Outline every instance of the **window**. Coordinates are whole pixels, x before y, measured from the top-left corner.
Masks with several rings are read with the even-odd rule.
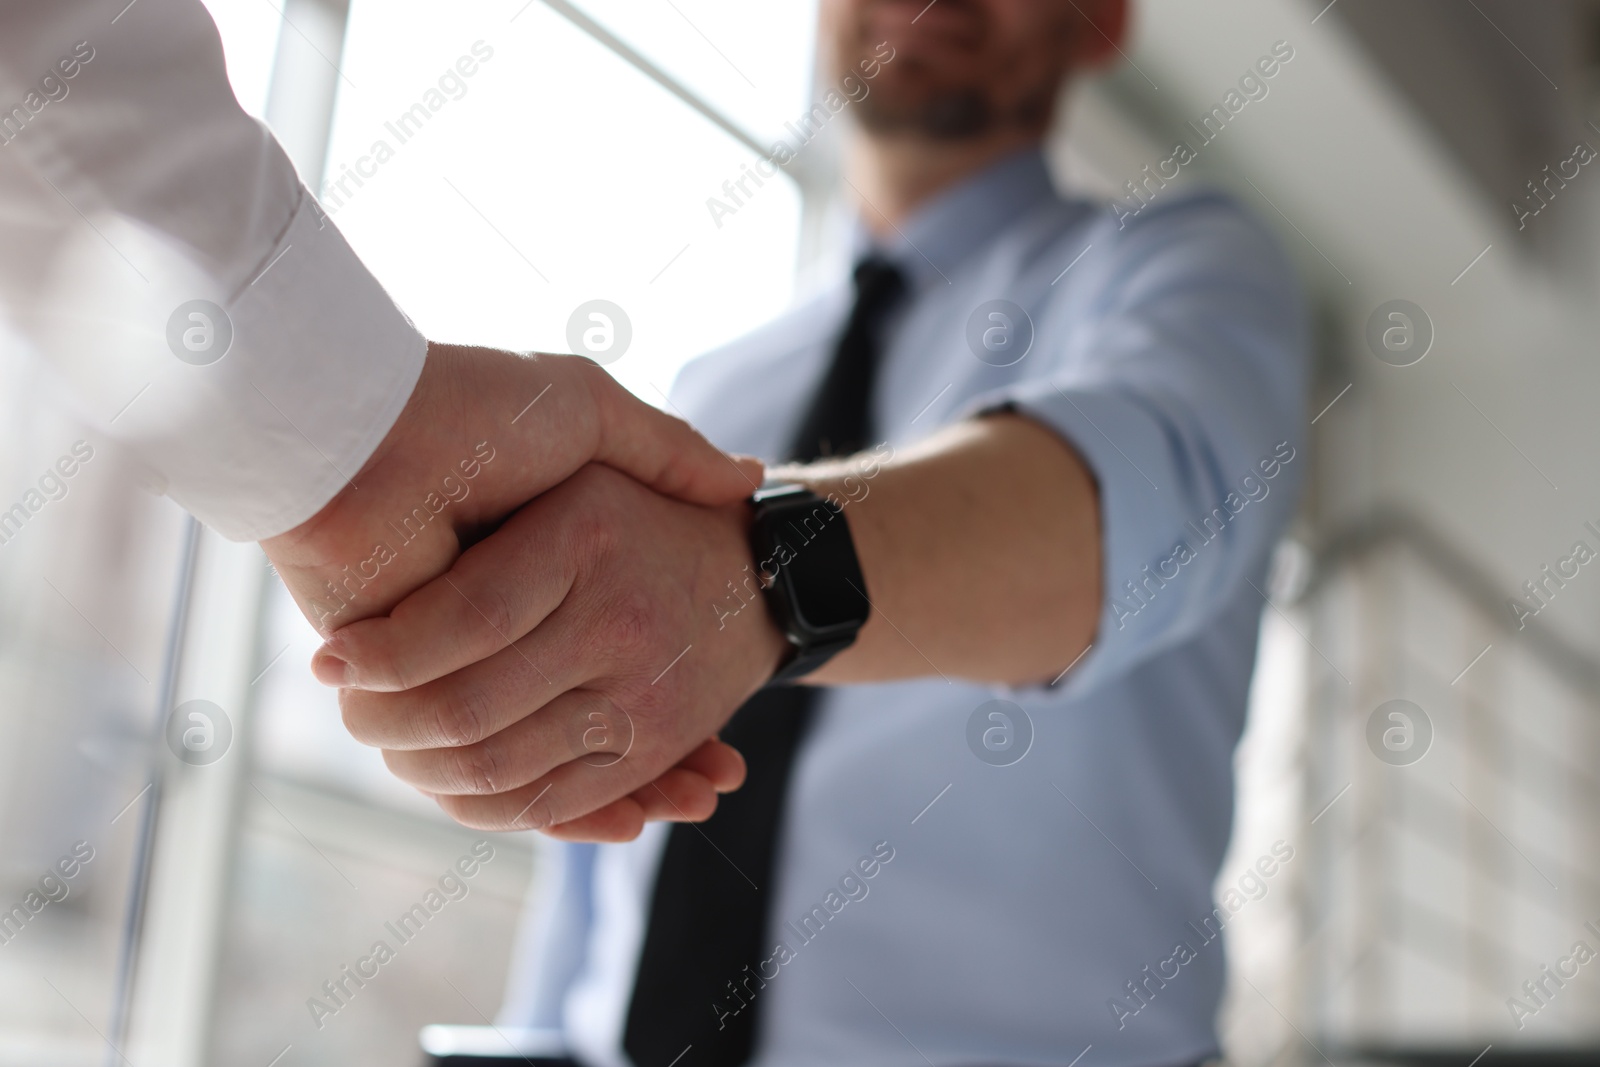
[[[735,215],[714,220],[705,203],[752,162],[752,153],[542,3],[491,5],[471,14],[413,1],[354,5],[324,190],[325,207],[375,272],[430,337],[519,349],[568,352],[567,319],[580,304],[599,297],[620,306],[632,325],[632,344],[609,368],[626,385],[658,406],[682,362],[769,319],[788,302],[796,254],[800,198],[792,181],[772,178]],[[776,98],[803,97],[810,48],[795,50],[803,61],[757,71],[771,87],[786,78],[790,92],[751,96],[778,115]],[[696,39],[676,42],[663,62],[692,69],[722,62],[716,49]],[[648,20],[629,16],[642,37]]]
[[[36,401],[45,386],[21,361],[0,360],[0,596],[7,609],[0,616],[0,726],[8,742],[0,751],[0,990],[0,1063],[101,1063],[108,1052],[100,1035],[117,1031],[156,790],[153,778],[169,676],[171,633],[183,569],[186,517],[173,504],[135,488],[134,476],[80,426]]]

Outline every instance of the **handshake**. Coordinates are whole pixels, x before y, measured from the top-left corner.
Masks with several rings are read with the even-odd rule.
[[[570,840],[630,841],[649,820],[703,820],[744,777],[743,757],[715,737],[740,704],[772,677],[787,643],[765,612],[719,613],[714,607],[751,563],[745,500],[761,484],[761,463],[721,453],[685,423],[638,401],[588,359],[433,345],[408,405],[376,452],[345,489],[305,524],[262,543],[294,598],[326,640],[311,662],[318,680],[338,688],[345,725],[358,741],[381,748],[389,768],[467,826],[495,830],[536,829]]]

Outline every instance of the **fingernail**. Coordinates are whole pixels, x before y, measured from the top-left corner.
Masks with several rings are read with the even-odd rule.
[[[320,652],[314,656],[311,666],[313,674],[320,683],[332,687],[346,687],[353,684],[353,672],[346,661],[330,653]]]

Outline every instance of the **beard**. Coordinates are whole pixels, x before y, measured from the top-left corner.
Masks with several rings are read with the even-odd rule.
[[[1006,129],[1041,130],[1049,123],[1063,72],[1037,69],[1031,79],[1018,80],[1016,70],[1027,65],[1024,57],[996,53],[996,31],[984,4],[970,0],[939,0],[950,8],[958,8],[967,21],[959,41],[951,43],[957,54],[942,60],[901,48],[898,58],[885,64],[869,94],[855,104],[854,112],[863,129],[872,134],[906,134],[941,141],[977,140]],[[855,10],[858,18],[844,20],[835,37],[833,51],[838,71],[864,70],[877,45],[867,21],[868,4]],[[1066,32],[1063,26],[1040,27],[1044,33]]]
[[[955,141],[980,139],[1003,129],[1041,129],[1047,124],[1054,105],[1056,83],[1028,91],[1017,101],[1002,105],[986,86],[940,86],[898,94],[882,85],[856,105],[855,114],[862,127],[872,134],[912,134],[939,141]]]

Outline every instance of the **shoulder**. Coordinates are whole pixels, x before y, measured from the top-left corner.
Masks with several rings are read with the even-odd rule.
[[[1231,195],[1211,187],[1173,192],[1153,200],[1135,212],[1121,202],[1096,207],[1088,227],[1089,241],[1107,250],[1099,273],[1105,280],[1127,282],[1133,278],[1209,280],[1218,285],[1262,284],[1287,293],[1299,291],[1295,271],[1274,234],[1258,217]]]

